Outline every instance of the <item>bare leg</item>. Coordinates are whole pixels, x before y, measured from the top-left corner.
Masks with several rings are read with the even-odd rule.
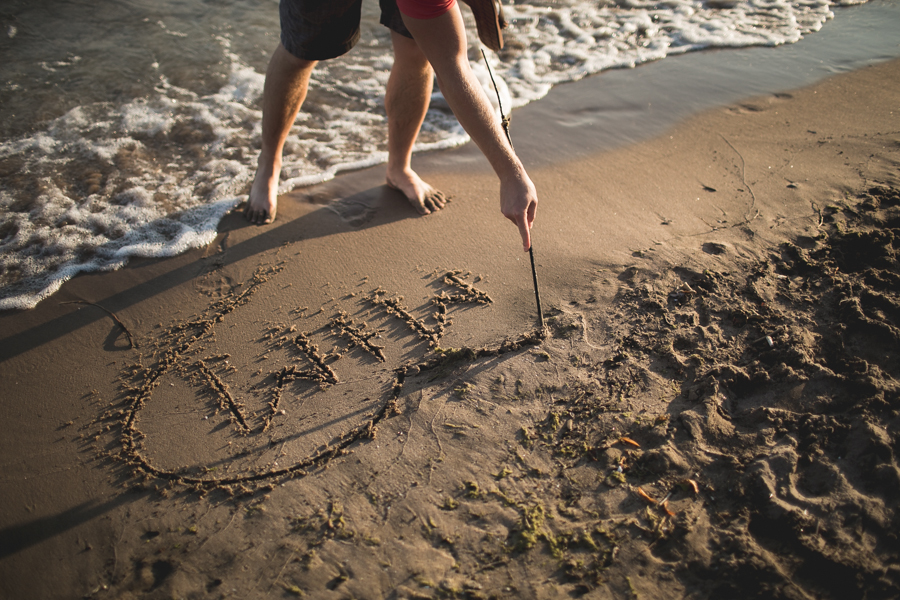
[[[386,89],[385,103],[388,119],[389,141],[389,155],[386,180],[388,185],[401,191],[420,214],[428,214],[442,208],[449,199],[442,193],[423,181],[411,168],[412,150],[427,111],[432,89],[433,72],[427,60],[415,41],[392,31],[392,39],[395,59]]]
[[[277,196],[284,144],[307,93],[309,79],[316,62],[299,59],[290,54],[280,43],[272,56],[267,70],[263,100],[262,144],[257,170],[244,214],[247,220],[255,224],[271,223],[275,219],[277,207]]]

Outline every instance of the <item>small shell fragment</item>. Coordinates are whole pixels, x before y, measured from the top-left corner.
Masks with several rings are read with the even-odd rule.
[[[648,502],[652,504],[657,504],[657,501],[645,492],[642,488],[638,487],[636,490],[636,494]]]
[[[618,441],[624,444],[630,445],[635,447],[640,448],[640,444],[634,440],[628,437],[620,437]]]
[[[696,481],[692,479],[686,479],[682,481],[682,485],[686,490],[690,490],[695,494],[699,494],[699,487]]]

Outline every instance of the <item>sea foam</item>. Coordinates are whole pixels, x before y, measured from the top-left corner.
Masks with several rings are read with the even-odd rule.
[[[174,84],[159,61],[151,61],[142,76],[153,82],[152,91],[122,102],[93,102],[75,107],[24,136],[0,141],[0,309],[32,307],[77,273],[120,268],[132,256],[169,256],[212,242],[220,218],[246,198],[260,143],[262,114],[258,106],[266,76],[236,52],[234,33],[222,33],[210,24],[211,34],[228,75],[216,91],[205,93]],[[631,67],[671,55],[708,48],[793,43],[833,18],[832,4],[819,0],[687,0],[596,2],[550,0],[504,4],[510,27],[504,33],[506,49],[488,55],[505,112],[541,98],[554,86],[612,68]],[[344,171],[386,162],[387,134],[383,95],[393,58],[387,33],[370,18],[359,46],[341,59],[320,63],[313,75],[306,105],[292,128],[285,147],[280,192],[325,181]],[[454,147],[468,140],[437,88],[416,151]],[[472,65],[496,110],[498,102],[476,43],[470,14],[464,9],[470,30]],[[66,59],[47,63],[47,69],[85,68],[76,47]],[[9,80],[6,90],[27,90],[28,81]],[[173,27],[156,28],[174,44]],[[178,69],[190,69],[193,57],[185,55]],[[250,2],[246,11],[259,10]]]

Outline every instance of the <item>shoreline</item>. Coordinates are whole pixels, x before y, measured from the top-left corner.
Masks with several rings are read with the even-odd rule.
[[[797,43],[775,48],[747,48],[698,51],[643,65],[640,69],[612,70],[573,85],[559,85],[541,102],[527,106],[521,117],[539,125],[526,132],[513,131],[523,152],[533,154],[532,164],[537,166],[550,155],[538,140],[552,139],[555,159],[574,158],[573,149],[604,150],[650,138],[699,110],[736,101],[743,97],[793,88],[808,84],[818,77],[859,67],[870,62],[897,57],[900,52],[887,26],[900,18],[900,7],[878,0],[862,6],[835,8],[837,15],[820,30]],[[223,208],[208,219],[200,218],[204,223],[196,233],[205,241],[214,235]],[[100,262],[87,262],[86,267],[98,268],[107,258],[97,258]],[[165,244],[153,252],[169,252],[175,248]],[[77,242],[67,237],[61,247],[70,247]],[[571,139],[561,145],[555,141],[563,136]],[[239,184],[232,193],[241,192]],[[123,223],[116,227],[131,227]]]
[[[775,597],[824,592],[797,565],[809,556],[839,573],[855,564],[872,594],[896,552],[885,537],[898,517],[887,501],[895,459],[877,459],[895,419],[871,400],[872,423],[831,406],[831,427],[862,448],[854,455],[817,421],[829,385],[861,385],[890,405],[897,393],[896,359],[865,356],[866,365],[821,361],[802,330],[826,340],[829,328],[788,321],[803,278],[763,269],[755,283],[741,280],[792,239],[809,266],[805,278],[825,282],[818,262],[837,225],[864,230],[864,218],[895,218],[890,195],[856,198],[871,187],[898,190],[895,107],[900,96],[900,61],[894,60],[788,92],[758,96],[693,116],[656,137],[610,151],[586,151],[574,136],[538,145],[541,118],[517,110],[513,135],[542,197],[535,233],[535,254],[551,335],[538,347],[482,358],[463,355],[439,373],[412,374],[397,398],[399,413],[307,476],[224,491],[171,486],[117,457],[129,408],[144,401],[133,422],[140,452],[158,468],[201,477],[272,471],[296,462],[364,423],[392,389],[395,369],[435,353],[413,323],[385,309],[377,298],[397,298],[417,323],[435,329],[433,298],[459,288],[443,276],[459,268],[466,283],[490,296],[489,305],[470,300],[452,308],[437,346],[446,349],[493,347],[532,329],[536,318],[528,261],[496,207],[496,183],[470,147],[415,157],[418,173],[455,197],[447,209],[422,220],[382,183],[380,169],[369,169],[286,195],[273,226],[249,228],[238,214],[226,216],[214,245],[173,258],[139,260],[119,271],[78,277],[33,311],[0,315],[5,339],[1,388],[10,427],[0,446],[4,469],[1,565],[3,594],[13,597],[162,597],[171,594],[256,597],[302,592],[314,597],[456,596],[461,597],[561,597],[580,592],[662,598],[726,591],[715,572]],[[870,552],[852,542],[853,528],[828,517],[842,503],[868,511],[884,550]],[[733,351],[750,358],[764,336],[809,356],[772,355],[768,383],[749,366],[725,361]],[[384,362],[346,340],[331,321],[343,311],[358,326],[379,332]],[[816,554],[814,537],[778,538],[772,531],[805,527],[804,510],[818,518],[837,553]],[[335,373],[331,385],[299,377],[282,397],[271,392],[282,369],[315,370],[315,356]],[[737,316],[741,285],[750,286],[771,309],[739,304],[750,326],[719,315]],[[782,457],[798,474],[794,480],[776,464],[742,457],[740,445]],[[103,309],[65,302],[95,302],[116,315],[139,343],[136,349]],[[728,565],[713,550],[730,538],[740,547]],[[258,292],[242,295],[254,275],[262,272]],[[241,413],[250,432],[238,432],[231,416]],[[770,491],[777,499],[768,510],[756,497]],[[765,550],[776,542],[789,549],[784,558]],[[841,376],[839,384],[823,375],[823,365]],[[557,143],[574,145],[574,154],[555,150]],[[821,452],[805,452],[811,435]],[[734,453],[739,463],[711,458]],[[851,286],[866,281],[848,271]],[[697,494],[677,484],[696,482]],[[39,577],[52,564],[55,578]]]

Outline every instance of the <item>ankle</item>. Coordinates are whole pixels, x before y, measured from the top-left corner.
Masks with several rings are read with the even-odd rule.
[[[273,163],[268,161],[259,160],[255,177],[256,180],[263,180],[271,183],[273,181],[277,183],[280,178],[281,168],[280,162]]]
[[[388,175],[406,175],[412,172],[412,170],[409,165],[397,164],[393,164],[389,162],[386,167],[386,171]]]

